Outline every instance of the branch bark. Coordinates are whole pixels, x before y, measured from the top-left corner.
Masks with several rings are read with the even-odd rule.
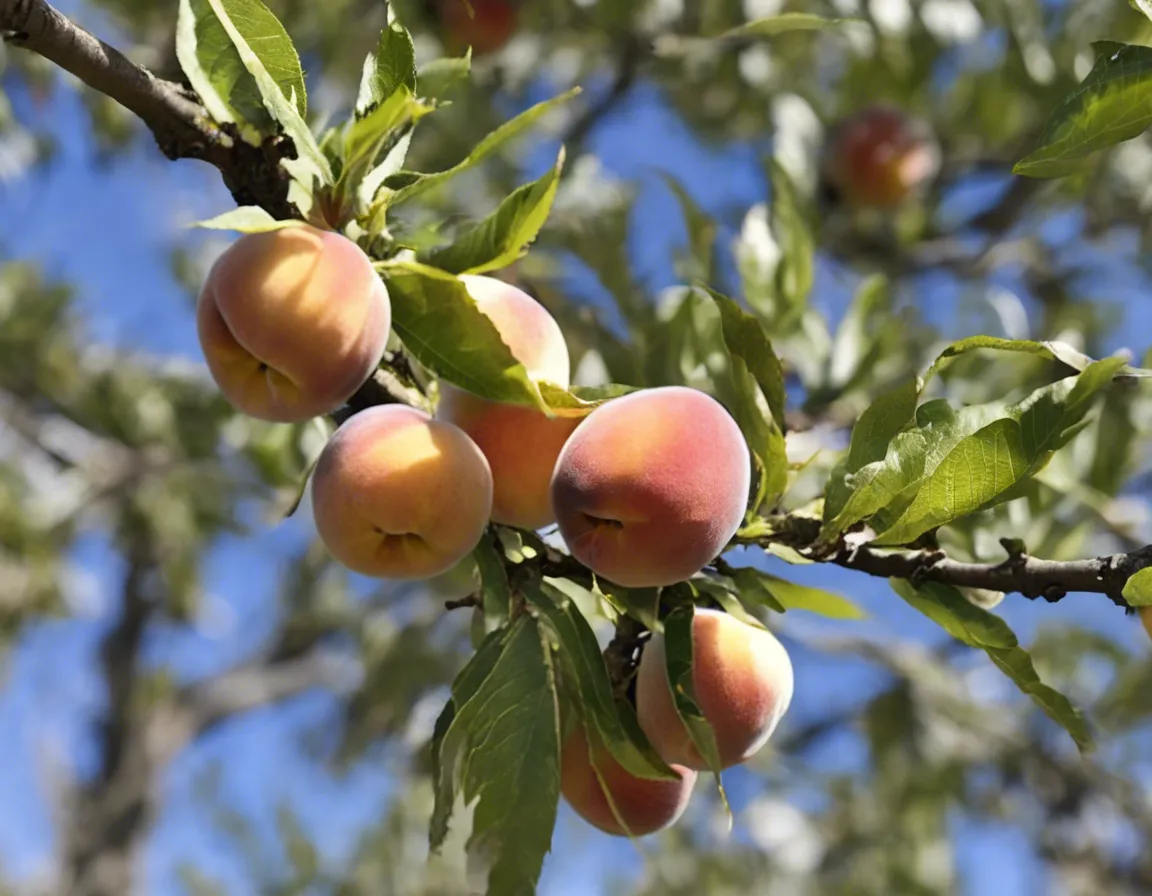
[[[182,85],[158,78],[79,26],[43,0],[0,0],[0,32],[6,42],[43,56],[137,115],[151,130],[161,151],[170,159],[186,158],[204,160],[218,169],[237,203],[260,205],[278,218],[299,217],[288,199],[288,181],[278,162],[293,151],[290,141],[272,140],[262,147],[253,147],[213,122],[202,104]]]
[[[814,561],[827,563],[879,577],[906,579],[914,583],[929,581],[961,587],[979,588],[1006,593],[1019,593],[1030,599],[1042,598],[1053,603],[1074,592],[1104,594],[1120,607],[1129,606],[1122,594],[1124,586],[1136,572],[1152,565],[1152,544],[1129,552],[1073,561],[1044,560],[1024,554],[1012,553],[1002,563],[977,563],[953,560],[940,550],[905,550],[854,546],[841,542],[832,553],[820,554],[810,552],[818,539],[820,521],[808,518],[782,517],[780,531],[759,538],[738,540],[739,544],[751,544],[766,548],[773,543],[786,545],[803,553]]]

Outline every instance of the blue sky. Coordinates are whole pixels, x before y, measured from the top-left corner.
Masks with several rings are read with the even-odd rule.
[[[168,258],[173,245],[204,246],[220,237],[187,230],[186,223],[227,210],[232,201],[214,171],[196,162],[169,163],[146,141],[105,169],[96,167],[79,101],[65,89],[48,108],[36,111],[17,98],[20,113],[55,131],[60,150],[48,168],[0,191],[0,244],[4,257],[37,260],[50,275],[74,284],[94,341],[200,361],[189,297],[171,277]],[[330,861],[348,853],[360,828],[378,815],[391,789],[386,764],[366,763],[341,780],[334,779],[301,754],[290,733],[333,712],[331,698],[308,694],[283,707],[260,711],[213,734],[177,760],[164,781],[168,804],[146,858],[148,893],[174,894],[172,868],[187,859],[228,884],[230,894],[254,893],[240,853],[212,823],[196,795],[201,774],[214,763],[221,763],[224,792],[270,837],[276,804],[283,800],[294,806]],[[46,767],[52,760],[90,769],[94,758],[84,722],[102,699],[92,672],[94,649],[119,585],[120,563],[96,533],[79,543],[74,556],[87,611],[78,618],[33,626],[12,654],[0,706],[0,799],[0,865],[17,878],[37,874],[51,849],[51,823],[43,800]],[[671,250],[685,239],[675,201],[656,174],[650,147],[660,146],[659,167],[678,177],[706,210],[725,211],[753,204],[764,190],[758,146],[701,147],[651,90],[641,89],[596,132],[591,145],[612,174],[641,186],[630,250],[639,276],[654,289],[673,284]],[[277,577],[291,553],[310,533],[310,521],[299,519],[246,540],[225,540],[209,557],[206,578],[217,623],[205,634],[158,633],[149,652],[189,674],[202,674],[239,655],[257,632],[271,627]],[[1044,891],[1042,877],[1013,830],[957,823],[956,832],[965,893],[1028,896]],[[883,686],[885,677],[857,661],[818,655],[788,641],[796,666],[796,695],[784,728],[821,716]],[[541,890],[542,896],[593,895],[585,869],[635,871],[639,861],[632,846],[581,827],[565,809]],[[884,582],[836,569],[791,567],[767,560],[772,570],[795,580],[841,591],[872,612],[872,621],[838,629],[938,641],[942,634],[891,593]],[[1011,596],[999,609],[1027,643],[1041,624],[1076,621],[1138,648],[1144,638],[1135,625],[1094,597],[1080,596],[1050,607]],[[1130,333],[1147,332],[1148,304],[1135,301],[1146,284],[1120,264],[1093,287],[1102,296],[1124,302]],[[794,613],[783,632],[837,631],[835,624]],[[737,772],[728,781],[738,809],[758,785]],[[851,765],[861,758],[859,743],[848,739],[843,753],[828,760]],[[1054,244],[1067,240],[1075,221],[1062,221],[1050,228]],[[765,562],[749,555],[738,562]]]

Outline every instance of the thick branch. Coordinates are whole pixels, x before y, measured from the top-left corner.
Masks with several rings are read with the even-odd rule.
[[[180,708],[187,716],[192,735],[198,737],[230,718],[295,696],[311,689],[336,686],[340,682],[333,667],[317,649],[293,659],[269,664],[255,663],[238,667],[226,673],[188,688],[180,702]]]
[[[1074,592],[1105,594],[1120,607],[1128,605],[1122,594],[1125,584],[1137,571],[1152,565],[1152,544],[1127,553],[1073,561],[1043,560],[1023,554],[1012,554],[1002,563],[974,563],[950,559],[940,550],[898,550],[841,544],[830,554],[809,553],[809,549],[817,542],[820,524],[816,519],[790,517],[783,531],[742,542],[767,547],[770,543],[786,544],[816,560],[879,577],[908,579],[913,582],[931,581],[962,587],[980,588],[1005,593],[1019,593],[1031,599],[1042,598],[1053,603]]]
[[[296,217],[295,209],[287,200],[287,180],[279,165],[280,153],[288,148],[274,141],[266,147],[253,147],[214,124],[204,107],[183,86],[158,78],[126,58],[123,54],[73,23],[44,0],[0,0],[0,32],[6,41],[47,58],[94,89],[112,98],[139,117],[150,128],[161,150],[169,159],[188,158],[204,160],[218,168],[238,204],[259,204],[278,218]]]

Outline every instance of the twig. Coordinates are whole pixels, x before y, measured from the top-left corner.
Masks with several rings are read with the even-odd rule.
[[[1075,561],[1055,561],[1036,558],[1023,553],[1013,553],[1001,563],[975,563],[950,559],[942,551],[888,549],[866,545],[851,547],[842,542],[831,552],[824,555],[810,555],[811,559],[879,577],[935,582],[962,587],[980,588],[1005,593],[1019,593],[1030,599],[1042,598],[1053,603],[1074,592],[1105,594],[1119,606],[1129,606],[1121,594],[1125,585],[1137,571],[1152,565],[1152,544],[1129,552]],[[767,547],[772,543],[785,544],[801,552],[811,549],[818,542],[820,522],[811,518],[783,517],[781,531],[765,536],[736,542]]]

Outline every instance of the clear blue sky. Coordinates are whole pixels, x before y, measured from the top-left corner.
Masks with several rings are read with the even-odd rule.
[[[18,109],[56,131],[61,151],[48,168],[0,192],[0,248],[6,258],[37,259],[51,275],[74,283],[94,340],[200,361],[189,299],[169,275],[168,254],[174,245],[202,246],[216,238],[183,226],[227,209],[231,201],[214,171],[193,162],[169,163],[146,141],[109,168],[96,168],[78,100],[65,90],[49,108],[35,113],[23,102]],[[244,857],[212,823],[196,795],[198,775],[221,760],[225,792],[271,838],[275,806],[284,799],[297,809],[327,858],[336,862],[353,847],[356,832],[380,811],[391,786],[384,768],[368,763],[337,781],[301,754],[289,733],[334,711],[331,699],[312,694],[276,709],[254,713],[205,740],[177,761],[166,779],[167,805],[147,856],[148,893],[176,893],[172,870],[189,859],[239,894],[254,893],[244,873]],[[107,544],[97,534],[83,539],[76,551],[78,617],[30,628],[9,660],[7,684],[0,694],[0,747],[0,865],[17,878],[36,874],[48,857],[52,832],[42,793],[52,763],[66,762],[90,769],[93,759],[85,722],[102,700],[92,669],[95,646],[113,608],[121,571]],[[612,173],[643,185],[630,247],[638,274],[655,288],[672,284],[671,249],[684,239],[675,201],[654,173],[651,147],[660,146],[659,166],[678,177],[706,209],[725,211],[753,204],[764,191],[757,146],[703,149],[651,91],[642,90],[597,132],[592,145]],[[150,654],[190,675],[202,674],[239,655],[257,633],[270,627],[277,570],[309,532],[305,518],[242,541],[226,541],[211,555],[206,584],[214,599],[214,629],[207,634],[158,633]],[[956,831],[967,895],[1032,896],[1043,891],[1041,878],[1012,831],[960,824]],[[792,643],[798,688],[786,726],[802,724],[883,685],[885,678],[861,663],[812,654]],[[565,809],[541,894],[594,896],[584,869],[639,867],[633,847],[579,826]],[[874,615],[863,631],[938,640],[942,634],[891,594],[883,582],[835,569],[789,567],[776,563],[778,574],[849,594]],[[1000,608],[1026,644],[1040,623],[1073,620],[1138,645],[1136,627],[1095,598],[1071,598],[1052,608],[1012,597]],[[1093,290],[1126,303],[1131,333],[1148,332],[1149,311],[1136,301],[1146,284],[1118,265]],[[728,781],[737,810],[756,792],[757,781],[737,772]],[[782,631],[830,631],[834,624],[793,612]],[[846,752],[828,761],[851,764],[860,757],[860,744],[849,740]],[[1068,227],[1053,229],[1053,241],[1067,239]]]

